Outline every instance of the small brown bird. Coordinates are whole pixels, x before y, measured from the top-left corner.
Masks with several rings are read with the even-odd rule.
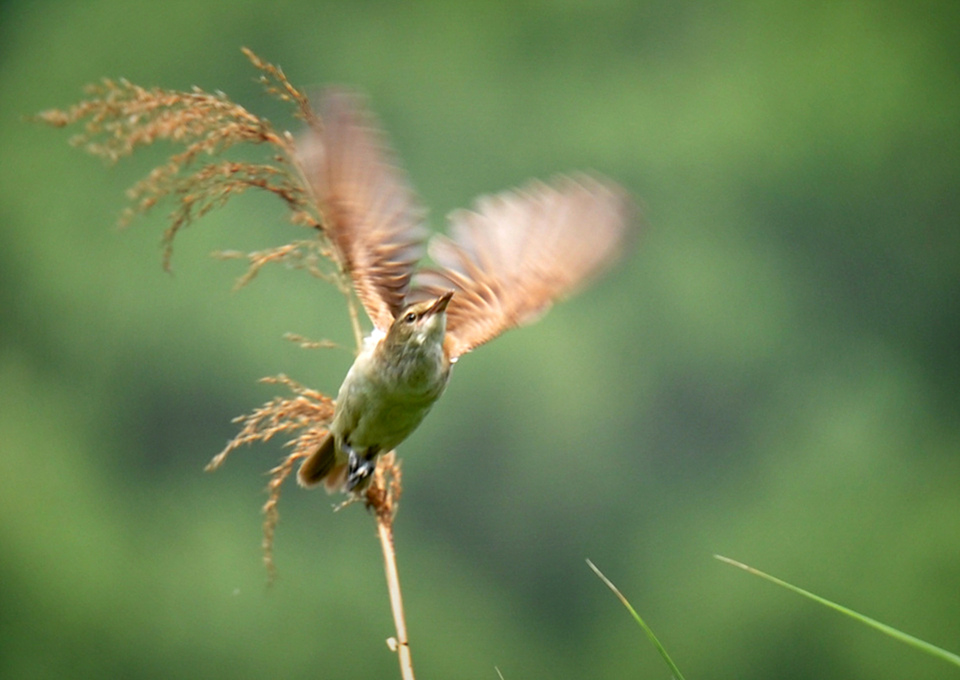
[[[341,90],[329,90],[319,100],[320,121],[298,144],[298,162],[321,210],[325,233],[374,326],[340,388],[328,435],[300,467],[297,481],[307,488],[323,482],[328,491],[359,493],[368,485],[379,454],[393,450],[414,431],[443,392],[457,358],[508,329],[530,323],[544,313],[555,300],[574,291],[578,285],[612,261],[622,247],[632,211],[625,193],[611,182],[586,174],[557,178],[551,185],[533,181],[523,189],[480,198],[472,211],[456,211],[449,217],[451,237],[434,236],[427,250],[436,267],[413,272],[424,251],[424,215],[377,126],[358,96]]]

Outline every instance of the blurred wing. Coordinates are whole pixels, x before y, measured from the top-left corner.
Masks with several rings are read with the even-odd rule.
[[[625,193],[615,184],[590,176],[560,177],[550,185],[534,181],[520,191],[479,198],[473,211],[460,210],[451,215],[451,239],[439,236],[430,241],[429,252],[437,267],[417,274],[415,297],[437,296],[450,289],[456,291],[447,309],[447,342],[453,359],[488,341],[508,329],[530,323],[544,313],[554,301],[575,291],[578,286],[613,260],[621,248],[630,219],[631,208]]]
[[[424,229],[422,224],[424,213],[419,207],[403,173],[394,162],[383,133],[379,131],[372,116],[366,112],[361,97],[342,90],[328,90],[321,95],[318,107],[323,129],[312,129],[297,141],[297,156],[301,169],[319,204],[324,230],[345,270],[350,276],[359,299],[376,327],[385,331],[404,307],[414,266],[423,254]]]

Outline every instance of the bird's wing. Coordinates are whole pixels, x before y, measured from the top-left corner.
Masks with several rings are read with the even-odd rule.
[[[300,167],[319,204],[324,230],[343,268],[350,276],[358,297],[376,328],[386,331],[404,306],[414,266],[423,254],[424,214],[374,119],[365,109],[362,98],[345,90],[329,89],[319,99],[320,122],[297,141],[297,156]]]
[[[621,249],[631,218],[632,207],[624,191],[609,181],[589,175],[556,178],[551,185],[533,181],[521,190],[480,198],[472,211],[462,210],[451,214],[451,237],[436,236],[429,244],[429,254],[438,267],[418,272],[414,297],[437,296],[450,289],[456,291],[447,309],[447,343],[453,359],[490,340],[506,330],[535,321],[557,299],[574,292],[580,284],[612,261]]]

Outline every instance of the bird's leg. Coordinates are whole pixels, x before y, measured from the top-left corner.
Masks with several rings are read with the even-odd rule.
[[[370,447],[363,456],[358,455],[355,450],[346,443],[341,447],[348,453],[348,473],[345,486],[348,493],[360,489],[366,486],[366,481],[374,471],[376,466],[376,459],[378,451],[377,447]]]

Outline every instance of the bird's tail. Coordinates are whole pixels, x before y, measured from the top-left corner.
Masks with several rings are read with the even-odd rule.
[[[314,487],[323,481],[328,492],[339,490],[344,484],[347,466],[345,461],[338,464],[335,439],[329,432],[317,448],[308,456],[299,469],[297,477],[300,485],[307,488]]]

